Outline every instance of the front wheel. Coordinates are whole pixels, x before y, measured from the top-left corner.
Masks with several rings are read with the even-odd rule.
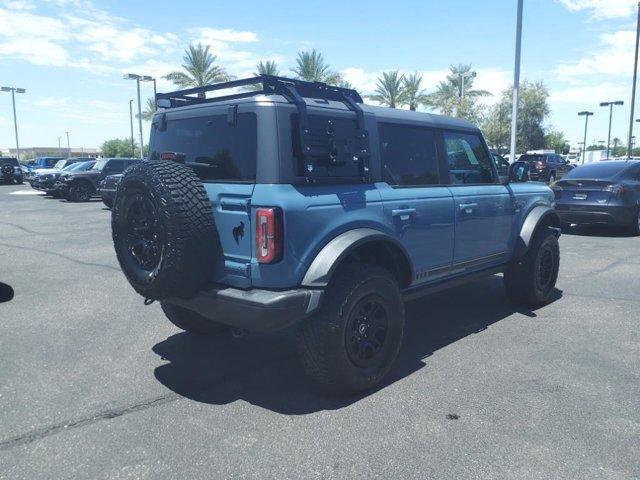
[[[355,263],[345,265],[338,270],[327,289],[321,309],[301,325],[298,344],[302,364],[307,374],[324,389],[339,393],[355,393],[369,389],[378,384],[390,371],[401,347],[405,320],[404,306],[397,282],[390,272],[376,265]]]
[[[534,235],[529,249],[525,256],[517,261],[504,272],[504,282],[507,296],[514,304],[536,307],[544,305],[548,302],[557,280],[560,261],[559,242],[554,232],[544,227]]]
[[[83,181],[73,184],[69,189],[68,200],[72,202],[86,202],[90,200],[93,192],[91,186],[87,183]]]

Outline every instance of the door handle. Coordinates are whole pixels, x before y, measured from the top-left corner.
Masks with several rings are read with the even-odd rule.
[[[392,211],[392,216],[395,217],[400,217],[401,220],[409,220],[409,218],[417,212],[416,208],[410,208],[406,207],[408,208],[404,208],[394,209]]]
[[[471,213],[471,211],[478,207],[478,204],[476,203],[465,203],[463,204],[459,204],[459,208],[460,210],[465,212],[466,213]]]

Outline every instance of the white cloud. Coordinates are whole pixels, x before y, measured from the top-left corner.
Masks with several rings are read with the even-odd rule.
[[[574,62],[561,63],[557,68],[556,73],[560,80],[570,80],[573,78],[589,75],[601,74],[615,76],[626,76],[632,73],[635,42],[635,31],[622,30],[609,34],[600,35],[601,47],[589,53],[583,58]]]
[[[205,27],[190,28],[188,31],[192,36],[197,38],[205,45],[220,42],[258,42],[258,36],[256,33],[248,31],[239,31],[231,29],[217,29]]]
[[[584,85],[571,87],[563,89],[556,89],[551,91],[550,102],[556,104],[564,103],[571,104],[578,104],[585,105],[592,104],[598,100],[611,100],[611,101],[624,99],[629,95],[629,90],[628,86],[609,82],[607,83],[600,83],[592,85]]]
[[[596,19],[607,19],[628,17],[637,11],[637,0],[559,0],[560,3],[572,12],[586,11],[590,12],[591,16]]]

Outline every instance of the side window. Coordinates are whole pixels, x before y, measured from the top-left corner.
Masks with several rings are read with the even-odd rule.
[[[110,160],[106,166],[109,174],[118,174],[123,172],[124,170],[124,162],[121,160]]]
[[[479,136],[474,134],[468,134],[452,132],[445,132],[444,136],[447,160],[449,168],[450,178],[451,184],[472,184],[495,183],[493,172],[491,165],[492,160],[488,156]]]
[[[439,184],[438,158],[436,141],[434,132],[427,128],[405,125],[379,124],[380,150],[383,172],[383,179],[391,186],[415,186]]]

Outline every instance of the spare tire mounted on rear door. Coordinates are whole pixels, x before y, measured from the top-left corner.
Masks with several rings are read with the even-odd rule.
[[[128,168],[118,186],[112,213],[112,234],[118,261],[129,282],[138,293],[147,299],[160,300],[171,297],[187,298],[194,295],[211,276],[217,257],[222,254],[214,221],[212,207],[204,187],[193,170],[186,166],[169,161],[141,161]]]

